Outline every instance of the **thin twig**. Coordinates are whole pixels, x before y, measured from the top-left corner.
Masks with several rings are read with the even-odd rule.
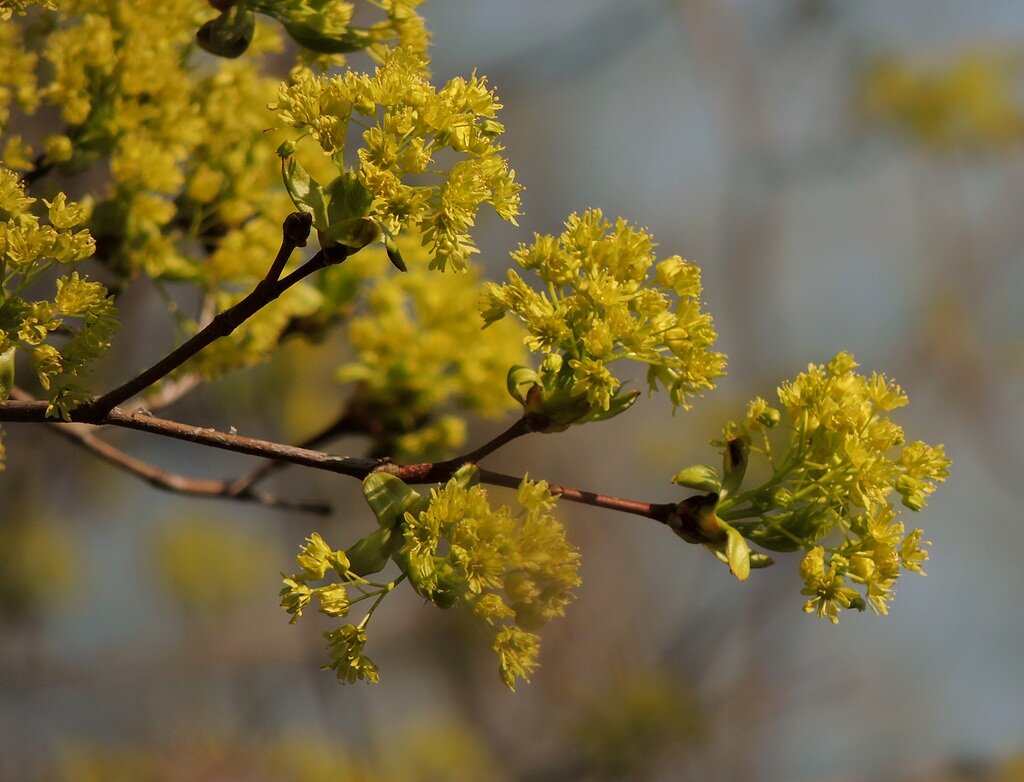
[[[47,428],[108,463],[162,490],[185,495],[209,498],[220,498],[251,502],[269,507],[325,515],[331,512],[330,504],[279,497],[273,494],[247,489],[235,490],[231,481],[187,477],[158,467],[131,456],[94,435],[87,424],[64,424],[53,422]],[[14,388],[11,393],[12,398],[24,400],[32,398],[20,389]]]
[[[103,414],[135,396],[176,369],[217,339],[227,336],[253,315],[276,299],[289,288],[306,277],[332,263],[337,263],[344,259],[347,248],[341,247],[329,254],[321,249],[311,259],[283,279],[280,275],[292,252],[306,241],[296,227],[295,215],[299,215],[307,238],[310,225],[307,214],[294,213],[285,221],[281,246],[265,278],[258,283],[253,291],[236,304],[214,317],[207,326],[155,364],[130,380],[89,403],[89,407],[98,414]]]

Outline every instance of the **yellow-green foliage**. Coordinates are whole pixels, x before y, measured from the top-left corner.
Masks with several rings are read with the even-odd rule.
[[[943,64],[914,63],[894,58],[885,59],[873,65],[866,74],[863,87],[863,103],[869,116],[898,128],[911,137],[936,150],[963,148],[978,151],[1020,143],[1024,136],[1024,105],[1020,98],[1020,63],[1018,58],[996,52],[975,51],[962,54]]]
[[[0,167],[0,284],[4,296],[0,306],[0,357],[13,348],[29,356],[37,380],[48,396],[50,404],[48,414],[68,418],[69,411],[89,395],[83,383],[91,362],[104,353],[117,326],[116,311],[103,285],[81,277],[77,271],[62,274],[56,279],[52,298],[47,300],[28,299],[28,287],[47,278],[46,273],[52,269],[73,267],[92,255],[95,245],[88,230],[75,228],[85,222],[89,208],[69,201],[62,192],[44,203],[47,223],[32,211],[38,200],[27,196],[15,172]]]
[[[358,314],[348,322],[348,339],[356,354],[337,371],[340,382],[358,384],[356,399],[383,430],[382,451],[406,458],[421,457],[461,446],[465,438],[464,415],[474,413],[493,418],[508,412],[516,404],[505,391],[504,378],[509,366],[524,357],[522,330],[512,322],[485,331],[476,304],[483,290],[475,267],[462,274],[438,274],[427,269],[426,252],[411,240],[402,246],[409,270],[403,275],[388,274],[388,264],[383,252],[362,253],[351,261],[359,264],[359,274],[364,280]]]

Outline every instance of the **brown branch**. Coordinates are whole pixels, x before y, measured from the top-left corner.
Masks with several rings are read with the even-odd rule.
[[[385,460],[338,456],[304,448],[286,445],[164,419],[140,412],[115,409],[101,415],[91,408],[84,407],[71,411],[71,422],[122,427],[187,441],[224,450],[276,460],[362,479],[374,472],[388,472],[411,484],[443,482],[452,476],[457,469],[467,462],[465,458],[433,463],[398,465]],[[641,516],[675,526],[680,524],[679,516],[683,503],[650,503],[616,497],[566,486],[550,485],[551,492],[569,501]],[[64,427],[68,424],[46,418],[47,403],[40,401],[9,400],[0,404],[0,421],[46,423]],[[493,485],[517,489],[522,478],[481,469],[481,481]],[[497,447],[496,442],[506,442],[525,432],[518,422],[493,440],[468,456],[490,453]]]
[[[549,484],[550,493],[568,501],[645,517],[663,523],[668,523],[672,514],[676,512],[678,507],[676,503],[651,503],[621,498],[557,484]],[[480,469],[480,479],[482,483],[510,488],[518,488],[522,480],[521,477]]]
[[[250,317],[276,299],[289,288],[306,277],[332,263],[342,262],[347,254],[347,248],[340,246],[329,251],[320,250],[311,259],[284,278],[279,278],[288,259],[297,247],[304,246],[311,225],[308,214],[295,212],[285,220],[281,246],[265,278],[258,283],[253,291],[236,304],[220,313],[206,326],[155,364],[135,377],[91,402],[89,406],[95,413],[101,415],[110,411],[155,383],[183,364],[217,339],[227,336]]]
[[[52,421],[47,428],[94,455],[103,461],[162,490],[190,496],[239,500],[276,508],[325,515],[331,513],[331,505],[279,497],[270,493],[255,491],[245,487],[237,491],[231,481],[187,477],[158,467],[131,456],[94,435],[87,424],[63,424]],[[20,389],[15,388],[11,395],[14,399],[25,400],[32,398]]]
[[[360,433],[364,432],[365,428],[356,416],[346,409],[331,425],[298,444],[298,447],[306,449],[317,449],[322,445],[342,435]],[[288,461],[268,461],[253,470],[230,483],[229,489],[232,493],[241,494],[248,492],[258,483],[289,465]]]

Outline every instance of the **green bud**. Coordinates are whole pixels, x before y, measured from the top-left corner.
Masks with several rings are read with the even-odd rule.
[[[350,571],[351,567],[349,559],[344,551],[332,551],[326,558],[327,562],[336,572],[341,577],[345,577]]]
[[[672,482],[684,487],[707,492],[719,493],[721,489],[721,484],[716,470],[706,465],[694,465],[681,470],[672,478]]]
[[[723,498],[737,492],[742,483],[748,462],[749,444],[745,438],[730,438],[726,443],[723,455],[723,467],[722,494]]]
[[[751,569],[761,569],[774,565],[774,560],[771,556],[761,553],[751,552],[750,557],[750,565]]]
[[[504,132],[504,128],[503,124],[495,120],[488,118],[483,121],[480,125],[480,132],[485,136],[492,138],[499,136]]]
[[[781,422],[781,412],[777,409],[769,407],[757,414],[756,421],[767,428],[774,428]]]
[[[770,507],[787,508],[791,506],[793,501],[792,492],[784,487],[778,487],[770,492]]]
[[[227,8],[216,18],[205,23],[199,30],[196,37],[201,48],[217,56],[229,58],[237,58],[247,50],[255,34],[255,13],[239,5],[234,5]]]
[[[331,584],[314,590],[320,604],[320,612],[332,617],[344,617],[349,612],[350,604],[345,587],[341,584]]]
[[[306,584],[286,576],[283,580],[285,585],[279,593],[281,598],[280,604],[292,617],[288,623],[294,623],[301,615],[304,608],[309,604],[311,596],[311,590]]]
[[[295,143],[290,140],[284,140],[279,146],[276,151],[276,153],[281,159],[292,157],[295,153],[297,148]]]
[[[533,387],[540,388],[540,378],[535,370],[526,366],[516,365],[510,368],[506,376],[506,383],[509,394],[521,404],[526,405],[527,397]]]
[[[404,272],[408,270],[397,245],[394,235],[383,225],[379,224],[384,237],[384,244],[386,252],[390,261],[399,271]]]

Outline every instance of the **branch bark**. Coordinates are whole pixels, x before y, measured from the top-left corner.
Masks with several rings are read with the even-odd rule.
[[[459,467],[489,454],[505,443],[529,431],[519,421],[493,440],[465,456],[443,462],[400,465],[384,460],[333,455],[306,448],[291,446],[169,420],[138,411],[129,411],[117,408],[102,414],[89,405],[71,411],[71,422],[64,422],[46,418],[47,402],[8,400],[0,404],[0,422],[29,423],[47,423],[59,428],[76,424],[107,425],[147,432],[229,451],[281,461],[361,479],[374,472],[388,472],[413,485],[447,481]],[[679,512],[680,505],[673,503],[651,503],[621,498],[567,486],[551,485],[551,491],[568,501],[642,516],[668,525]],[[481,482],[509,488],[517,488],[522,478],[481,469]]]

